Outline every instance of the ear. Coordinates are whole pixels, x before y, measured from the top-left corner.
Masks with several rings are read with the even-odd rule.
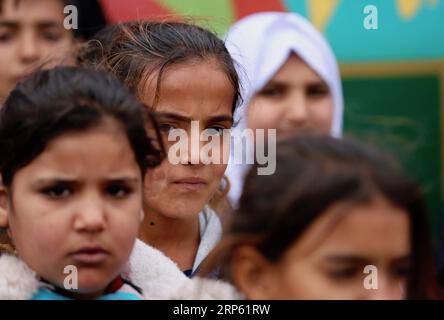
[[[8,194],[6,189],[0,181],[0,227],[4,228],[8,227],[8,213],[9,209]]]
[[[275,268],[272,262],[268,261],[256,248],[248,245],[243,245],[243,246],[236,248],[231,262],[231,267],[235,284],[240,291],[249,299],[256,300],[265,300],[272,299],[276,288],[278,284],[275,280]]]
[[[145,216],[144,211],[142,208],[140,211],[140,222],[143,222]]]

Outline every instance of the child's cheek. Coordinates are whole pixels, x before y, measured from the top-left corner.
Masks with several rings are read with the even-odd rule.
[[[159,200],[166,195],[168,186],[168,175],[167,173],[170,166],[173,166],[168,162],[168,158],[162,162],[162,164],[154,169],[148,171],[145,177],[143,189],[144,199],[145,202],[153,203]]]

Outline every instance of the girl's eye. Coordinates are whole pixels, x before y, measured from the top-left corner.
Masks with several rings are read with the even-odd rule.
[[[307,87],[306,92],[309,97],[316,98],[321,98],[329,95],[330,92],[327,86],[325,85],[317,84],[315,85],[311,85]]]
[[[173,125],[169,124],[159,124],[159,128],[161,132],[168,133],[172,130],[177,129],[177,127]]]
[[[73,191],[69,188],[65,186],[55,186],[44,189],[43,192],[44,194],[52,198],[58,199],[59,198],[65,198],[69,196],[72,192]]]
[[[117,185],[111,185],[106,188],[106,193],[111,196],[113,197],[120,198],[124,197],[131,193],[131,189],[125,186],[120,185],[116,184]]]
[[[2,43],[8,42],[13,39],[13,33],[11,32],[2,32],[4,33],[0,33],[0,42],[4,42]]]
[[[259,92],[258,91],[258,95],[271,98],[278,98],[282,97],[285,93],[285,89],[280,86],[269,86],[267,87],[266,87]]]
[[[409,265],[400,265],[402,266],[398,266],[394,267],[392,272],[395,277],[400,278],[407,278],[411,271],[411,266]]]
[[[226,128],[217,126],[213,126],[215,127],[212,127],[205,129],[204,133],[206,137],[215,136],[222,136]]]
[[[60,33],[52,32],[45,32],[42,34],[42,38],[50,42],[56,42],[60,40],[61,39],[61,35]]]
[[[329,277],[334,280],[346,280],[354,278],[358,273],[356,268],[354,267],[343,267],[345,268],[340,268],[328,272]]]

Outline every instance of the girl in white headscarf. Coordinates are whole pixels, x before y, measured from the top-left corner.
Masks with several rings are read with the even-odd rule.
[[[237,112],[238,125],[233,131],[234,139],[239,138],[244,129],[276,129],[278,138],[287,135],[303,131],[326,133],[339,138],[342,132],[343,100],[339,71],[336,59],[328,43],[322,35],[309,21],[295,13],[265,12],[251,15],[235,23],[226,35],[226,46],[238,64],[238,71],[242,81],[244,102]],[[240,143],[233,143],[230,162],[226,172],[231,184],[229,198],[235,207],[242,192],[244,175],[249,167],[245,164],[234,164],[234,159],[242,159],[241,153],[245,154],[246,150],[239,147]]]

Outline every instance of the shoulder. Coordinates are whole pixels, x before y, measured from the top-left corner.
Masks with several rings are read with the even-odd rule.
[[[206,206],[199,215],[200,235],[201,238],[198,250],[195,259],[193,267],[193,272],[194,274],[201,264],[220,240],[222,236],[222,225],[219,217],[216,212],[209,207],[210,206]]]
[[[187,278],[174,262],[158,250],[146,244],[139,240],[137,240],[124,274],[133,284],[141,288],[145,299],[175,299],[179,300],[186,299],[224,299],[229,300],[242,298],[238,292],[232,285],[220,280],[207,279],[196,277],[191,279]]]
[[[167,299],[176,289],[189,280],[172,260],[167,257],[160,251],[146,244],[137,239],[129,260],[123,273],[123,276],[130,280],[133,284],[142,289],[145,298],[154,299]]]
[[[213,210],[207,205],[201,212],[199,216],[200,231],[201,241],[200,246],[205,248],[199,248],[199,251],[205,250],[205,256],[211,251],[220,240],[222,236],[222,226],[221,221],[217,213]]]
[[[30,299],[38,289],[39,283],[37,276],[25,263],[15,256],[4,254],[0,256],[0,300],[4,299],[7,300],[25,300]]]
[[[206,205],[199,215],[199,221],[201,228],[204,232],[206,230],[217,231],[219,234],[222,230],[222,227],[220,219],[217,213],[208,205]]]
[[[228,283],[221,280],[209,279],[202,278],[198,277],[193,277],[195,278],[190,279],[188,283],[180,288],[177,292],[170,297],[170,299],[183,300],[234,300],[243,299],[243,296],[239,293],[235,287]]]

